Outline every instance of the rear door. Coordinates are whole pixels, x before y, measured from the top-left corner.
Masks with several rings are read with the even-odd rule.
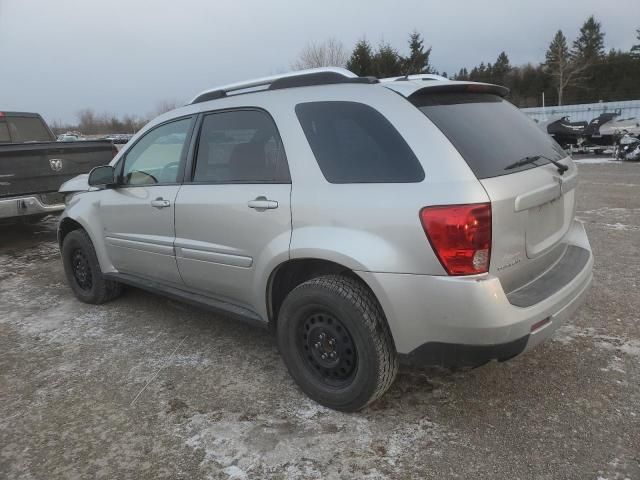
[[[100,218],[103,224],[106,248],[112,263],[119,272],[130,274],[160,282],[180,286],[182,282],[177,268],[174,251],[175,229],[175,202],[182,178],[188,142],[193,124],[193,118],[186,117],[154,128],[141,137],[128,151],[121,161],[119,187],[100,191],[99,202]]]
[[[563,240],[571,225],[575,212],[575,187],[577,183],[577,170],[564,150],[515,107],[503,98],[489,93],[451,92],[430,93],[425,89],[408,97],[449,139],[466,161],[487,192],[492,202],[492,244],[490,272],[499,277],[507,292],[530,281],[555,262],[564,252]],[[561,162],[570,169],[562,174],[549,160]],[[535,161],[528,163],[521,160],[529,157],[537,157]]]
[[[256,270],[268,260],[274,245],[288,249],[291,233],[291,216],[290,205],[291,183],[287,164],[279,134],[271,117],[263,110],[243,109],[208,114],[203,116],[192,172],[192,181],[184,183],[176,200],[176,256],[180,273],[187,286],[211,297],[255,310],[252,304],[253,283]]]

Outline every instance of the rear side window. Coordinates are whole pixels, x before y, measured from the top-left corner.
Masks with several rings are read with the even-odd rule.
[[[480,179],[498,176],[535,167],[548,162],[543,158],[535,164],[524,165],[517,168],[506,169],[506,167],[528,156],[542,155],[557,161],[567,156],[566,152],[548,135],[538,128],[536,124],[509,102],[496,95],[480,93],[431,93],[425,92],[410,96],[410,101],[420,109],[447,137],[460,153],[476,176]]]
[[[6,122],[0,122],[0,143],[10,143],[11,141],[9,134],[8,126]]]
[[[14,117],[12,116],[7,118],[7,124],[10,134],[12,142],[16,143],[25,142],[46,142],[54,140],[40,118],[36,117]]]
[[[331,183],[400,183],[419,182],[424,179],[424,172],[416,156],[399,133],[383,115],[368,105],[354,102],[330,101],[297,104],[295,111],[321,170],[327,181]]]
[[[203,119],[200,135],[193,181],[209,183],[290,183],[289,170],[279,134],[271,117],[261,110],[238,110],[209,114]]]

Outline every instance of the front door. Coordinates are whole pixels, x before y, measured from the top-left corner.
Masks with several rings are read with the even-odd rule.
[[[187,286],[217,299],[255,310],[252,300],[255,296],[254,278],[270,257],[270,252],[288,249],[291,233],[290,193],[291,187],[288,167],[278,132],[270,116],[259,110],[236,110],[205,115],[203,119],[191,182],[185,182],[176,199],[176,257],[180,273]]]
[[[101,192],[99,211],[104,229],[105,242],[108,254],[114,267],[120,272],[175,285],[182,285],[176,263],[174,250],[175,230],[175,201],[179,190],[193,118],[184,118],[154,128],[144,135],[126,154],[118,171],[119,175],[118,187]]]

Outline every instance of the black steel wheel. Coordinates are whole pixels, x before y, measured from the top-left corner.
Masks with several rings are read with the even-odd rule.
[[[306,320],[299,323],[299,353],[310,369],[315,372],[322,381],[332,386],[338,386],[348,383],[355,374],[357,366],[357,355],[356,348],[350,333],[343,323],[330,313],[325,311],[319,311],[308,316]]]
[[[87,233],[83,230],[75,230],[70,232],[64,237],[61,250],[65,274],[69,285],[78,299],[86,303],[99,304],[109,301],[120,295],[122,288],[118,282],[104,278],[92,243]]]
[[[398,366],[397,356],[389,328],[381,308],[371,291],[359,279],[342,275],[324,275],[310,280],[296,287],[285,299],[280,309],[277,321],[277,332],[279,348],[290,374],[305,393],[320,404],[340,411],[357,411],[384,394],[394,380]]]
[[[89,291],[91,290],[93,284],[92,279],[92,273],[88,258],[82,249],[79,248],[74,250],[71,256],[71,262],[73,274],[77,284],[82,290]]]

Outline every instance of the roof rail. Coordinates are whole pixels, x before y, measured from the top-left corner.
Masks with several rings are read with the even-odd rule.
[[[428,81],[432,80],[439,81],[448,81],[449,79],[445,77],[439,75],[433,74],[413,74],[409,75],[391,77],[380,79],[380,82],[402,81],[415,80],[423,80]]]
[[[379,81],[373,77],[359,77],[350,71],[343,68],[335,67],[323,67],[292,72],[229,84],[213,88],[200,93],[188,104],[192,104],[222,98],[232,94],[249,93],[266,89],[272,90],[305,86],[330,84],[341,83],[376,83]]]

